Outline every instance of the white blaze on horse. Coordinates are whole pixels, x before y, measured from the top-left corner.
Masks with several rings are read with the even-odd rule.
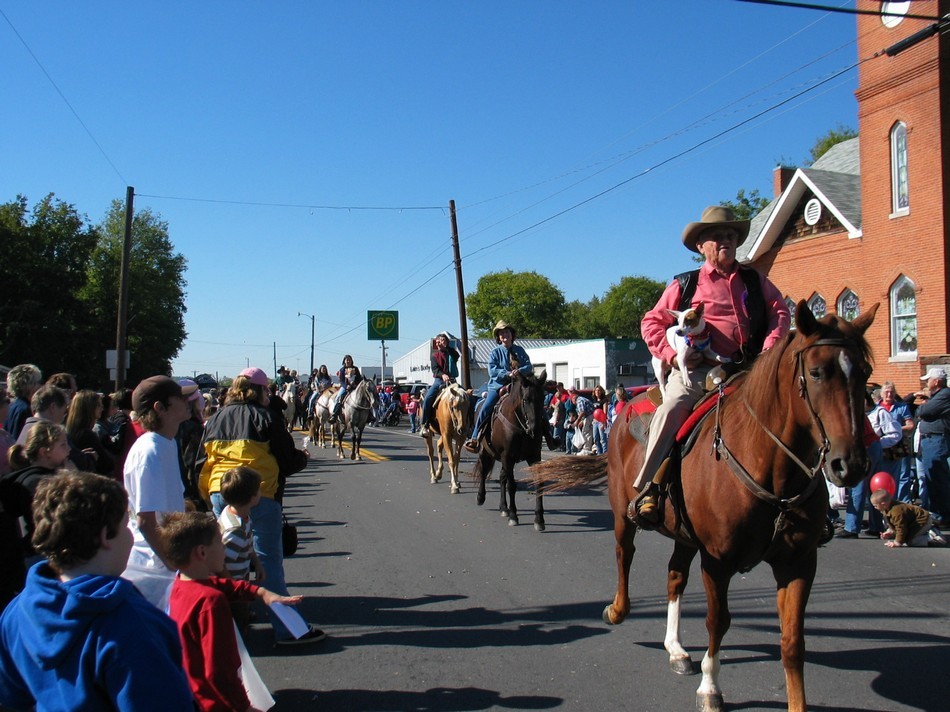
[[[286,406],[284,413],[286,423],[289,431],[293,432],[293,425],[295,414],[295,395],[296,385],[293,381],[285,384],[280,395],[281,399],[285,402]]]
[[[435,419],[431,426],[433,433],[425,439],[430,470],[430,482],[434,484],[441,480],[443,471],[443,451],[448,461],[451,477],[451,494],[460,492],[458,473],[462,446],[471,427],[470,400],[470,393],[454,382],[442,389],[435,404]],[[437,452],[438,464],[436,468],[435,457]],[[438,435],[438,442],[433,442]]]
[[[375,412],[378,399],[375,386],[370,380],[363,380],[349,391],[345,397],[341,414],[336,423],[331,426],[339,458],[343,459],[345,455],[343,449],[343,436],[348,428],[352,434],[350,460],[362,460],[360,450],[363,431]]]

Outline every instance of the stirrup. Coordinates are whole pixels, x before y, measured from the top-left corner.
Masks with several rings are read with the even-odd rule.
[[[469,452],[477,454],[479,451],[478,440],[474,438],[470,438],[463,443],[463,447]]]

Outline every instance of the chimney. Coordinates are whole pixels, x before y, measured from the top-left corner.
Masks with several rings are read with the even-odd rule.
[[[780,165],[773,170],[773,197],[778,198],[788,186],[793,176],[797,169],[793,167],[788,167]]]

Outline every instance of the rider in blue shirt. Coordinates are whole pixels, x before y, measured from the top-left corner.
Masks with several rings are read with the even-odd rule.
[[[520,372],[523,376],[533,373],[533,367],[526,351],[520,346],[515,344],[516,330],[504,321],[500,319],[493,330],[493,334],[498,345],[490,353],[488,361],[489,381],[487,385],[487,392],[474,424],[472,437],[464,443],[464,447],[471,452],[477,452],[479,440],[487,433],[493,410],[500,397],[500,390],[512,381],[510,380]]]

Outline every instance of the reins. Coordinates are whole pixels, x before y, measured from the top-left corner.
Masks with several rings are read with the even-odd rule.
[[[826,457],[830,449],[830,443],[820,416],[815,409],[809,395],[804,369],[803,355],[806,350],[820,346],[847,346],[851,343],[845,339],[820,339],[799,349],[795,354],[795,372],[798,376],[798,387],[799,395],[807,405],[810,416],[820,435],[821,442],[818,448],[816,465],[810,468],[776,435],[763,423],[744,397],[742,402],[754,421],[810,480],[803,491],[790,498],[779,497],[758,484],[725,443],[721,431],[721,410],[725,395],[724,384],[720,383],[716,407],[716,419],[713,440],[713,448],[717,460],[723,459],[737,478],[754,496],[780,510],[775,522],[773,542],[784,527],[787,513],[797,509],[815,493],[822,480],[819,476],[826,464]]]

